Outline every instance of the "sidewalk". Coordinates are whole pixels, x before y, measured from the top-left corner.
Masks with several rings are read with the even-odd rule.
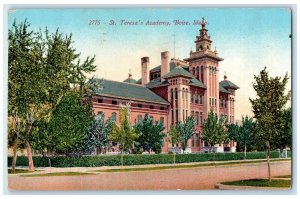
[[[137,165],[115,166],[111,166],[89,167],[67,167],[63,168],[57,167],[35,167],[36,171],[31,173],[26,173],[27,176],[28,175],[40,173],[46,173],[67,172],[93,172],[93,174],[95,170],[120,169],[137,168],[145,168],[162,167],[166,167],[192,165],[207,165],[211,167],[216,166],[218,166],[218,164],[231,163],[239,163],[239,162],[245,165],[247,165],[248,164],[244,162],[249,162],[249,164],[259,164],[266,163],[266,159],[252,159],[250,160],[237,160],[225,161],[221,161],[193,162],[187,163],[165,164],[157,164]],[[278,162],[278,160],[283,161],[281,162],[291,161],[291,157],[286,159],[272,159],[271,162]],[[27,169],[27,167],[16,167],[16,169]],[[11,175],[24,175],[25,173],[20,173],[18,174],[8,174]],[[216,163],[216,165],[208,165],[215,163]],[[232,166],[238,165],[240,164],[235,164]],[[258,162],[253,162],[255,161],[260,161]],[[222,166],[226,166],[224,165],[219,165]]]

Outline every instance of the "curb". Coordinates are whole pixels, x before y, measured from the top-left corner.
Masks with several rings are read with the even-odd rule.
[[[287,188],[271,187],[265,187],[249,186],[245,186],[229,185],[224,185],[220,183],[216,184],[215,183],[215,187],[216,189],[225,190],[264,190],[268,191],[269,190],[290,190],[291,188],[292,187]]]

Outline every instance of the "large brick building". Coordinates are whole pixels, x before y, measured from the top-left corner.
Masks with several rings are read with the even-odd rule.
[[[196,47],[195,51],[190,51],[190,57],[183,60],[171,59],[168,51],[161,53],[161,65],[151,68],[149,56],[141,58],[141,79],[137,80],[133,79],[131,73],[127,79],[122,82],[118,82],[104,79],[102,82],[102,89],[101,93],[94,96],[93,106],[95,113],[100,111],[104,112],[106,117],[115,116],[118,123],[118,113],[120,108],[120,104],[131,103],[130,123],[135,123],[142,119],[147,112],[156,121],[160,121],[164,124],[166,133],[171,126],[185,120],[189,115],[193,115],[196,120],[196,133],[189,142],[189,146],[193,152],[197,152],[202,151],[206,144],[200,139],[201,131],[201,127],[210,110],[212,110],[219,115],[226,115],[229,122],[234,122],[235,118],[234,111],[235,113],[235,91],[240,88],[230,81],[224,75],[224,80],[219,82],[219,62],[223,60],[218,54],[217,49],[212,50],[212,41],[205,26],[205,21],[203,18],[202,26],[195,41]],[[162,151],[167,153],[170,144],[165,141]],[[231,151],[235,151],[235,143],[232,142],[227,145]],[[223,146],[218,147],[223,148]]]

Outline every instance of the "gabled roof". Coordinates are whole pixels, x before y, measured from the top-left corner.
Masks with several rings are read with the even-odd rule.
[[[157,66],[150,70],[150,72],[162,71],[161,70],[161,65],[160,65],[158,66]],[[170,68],[169,69],[170,71],[174,69],[175,67],[176,69],[176,63],[174,62],[170,62],[169,66]],[[184,68],[188,68],[188,66],[183,65],[179,65]]]
[[[190,85],[196,86],[199,87],[206,89],[206,85],[205,85],[200,81],[194,78],[190,80]]]
[[[123,82],[132,83],[136,83],[137,81],[135,79],[128,77],[128,78],[123,81]]]
[[[239,87],[230,81],[226,79],[222,81],[221,80],[220,85],[223,86],[225,88],[230,88],[235,90],[240,88]]]
[[[101,82],[102,91],[97,92],[97,95],[104,96],[114,97],[118,97],[126,99],[156,103],[161,104],[169,104],[169,102],[168,102],[156,94],[146,87],[141,85],[124,82],[119,82],[110,80],[102,79],[104,80],[96,79]]]
[[[221,92],[225,93],[230,94],[230,92],[224,88],[221,84],[220,82],[219,85],[219,92]]]
[[[147,89],[148,88],[153,88],[162,86],[166,86],[170,84],[169,83],[167,80],[165,80],[162,82],[161,83],[161,78],[159,78],[151,80],[148,84],[146,84]]]
[[[194,78],[194,76],[186,70],[180,66],[178,66],[172,70],[161,78],[167,79],[172,77],[183,76],[189,78]]]

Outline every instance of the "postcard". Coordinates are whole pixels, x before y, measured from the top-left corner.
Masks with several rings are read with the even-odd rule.
[[[7,45],[8,53],[8,83],[7,154],[8,190],[12,193],[27,190],[33,191],[124,190],[269,190],[288,190],[292,188],[292,105],[291,101],[292,41],[293,37],[291,16],[292,10],[287,7],[234,7],[189,7],[79,8],[42,8],[10,9],[8,13]]]

